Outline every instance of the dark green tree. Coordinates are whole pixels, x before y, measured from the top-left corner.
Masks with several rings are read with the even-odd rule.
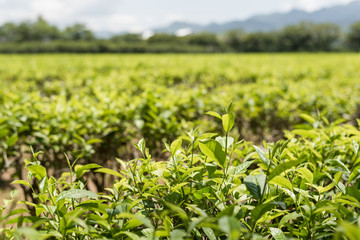
[[[360,49],[360,22],[357,22],[351,25],[349,33],[347,35],[347,44],[348,48],[355,51],[359,51]]]
[[[223,37],[223,39],[222,39],[225,45],[226,46],[232,51],[236,51],[238,52],[243,50],[242,41],[245,35],[245,33],[241,30],[232,30],[227,32],[226,32]]]
[[[147,42],[151,44],[169,44],[178,43],[182,42],[181,38],[178,37],[174,35],[162,33],[157,33],[147,39]]]
[[[197,45],[207,47],[216,48],[220,46],[220,42],[216,34],[204,32],[205,33],[201,33],[193,34],[189,35],[185,38],[187,43],[191,45]]]
[[[19,35],[17,30],[17,26],[13,23],[5,23],[4,25],[0,26],[0,41],[3,42],[14,42],[18,41],[20,36]]]
[[[143,40],[140,34],[136,34],[128,33],[130,34],[118,35],[114,36],[109,39],[113,42],[119,42],[134,43],[138,43],[142,41],[144,41]]]
[[[91,31],[83,24],[79,24],[79,23],[68,27],[63,31],[62,36],[63,34],[63,39],[68,40],[86,40],[86,41],[95,39],[95,37],[92,31]]]
[[[244,36],[243,40],[242,41],[242,47],[243,51],[248,52],[273,52],[277,50],[277,34],[272,32],[266,33],[261,32],[258,32],[254,33],[250,33]]]

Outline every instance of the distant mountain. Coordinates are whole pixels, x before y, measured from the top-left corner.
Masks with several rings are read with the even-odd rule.
[[[248,32],[278,30],[288,25],[295,24],[306,21],[308,22],[321,23],[333,23],[346,30],[351,24],[357,21],[360,21],[360,0],[356,0],[346,5],[337,5],[312,12],[308,12],[301,10],[295,10],[285,13],[278,13],[254,16],[244,21],[232,21],[221,24],[213,23],[207,25],[203,25],[184,22],[175,22],[168,26],[154,29],[152,30],[158,33],[168,33],[173,34],[182,29],[191,29],[191,32],[200,32],[204,31],[208,32],[219,33],[225,32],[234,29],[241,29]]]

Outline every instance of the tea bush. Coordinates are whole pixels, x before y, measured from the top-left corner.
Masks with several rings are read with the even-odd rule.
[[[202,133],[198,130],[190,131],[170,143],[164,143],[168,158],[166,161],[157,161],[152,157],[143,138],[134,145],[141,156],[127,162],[116,158],[117,168],[109,168],[93,163],[83,165],[71,160],[65,155],[69,169],[58,178],[49,175],[39,158],[41,152],[33,153],[32,160],[26,160],[27,179],[15,180],[14,184],[20,184],[32,190],[35,202],[21,201],[22,207],[12,208],[15,200],[4,200],[4,204],[0,209],[1,230],[0,235],[3,239],[171,239],[313,239],[357,239],[360,232],[359,224],[360,196],[360,154],[359,150],[360,130],[352,125],[329,122],[325,117],[314,118],[304,114],[300,116],[308,122],[293,130],[285,132],[285,138],[274,143],[266,142],[259,146],[253,145],[249,141],[240,140],[236,131],[232,131],[235,123],[235,116],[230,107],[223,114],[208,112],[222,129],[223,134],[209,133]],[[88,172],[104,173],[113,177],[112,183],[102,192],[95,193],[88,189]]]
[[[0,170],[5,171],[12,167],[18,168],[15,175],[24,179],[21,164],[29,153],[27,146],[31,145],[35,151],[44,151],[39,157],[45,167],[55,172],[58,177],[67,166],[63,152],[71,153],[74,159],[79,158],[81,163],[88,162],[107,166],[113,162],[115,156],[127,159],[138,157],[129,143],[144,138],[154,157],[158,159],[167,158],[161,153],[162,143],[165,139],[174,140],[185,130],[198,126],[204,130],[219,131],[219,127],[203,114],[210,109],[218,111],[231,100],[237,119],[233,129],[242,138],[259,143],[263,140],[275,141],[283,137],[283,130],[291,129],[305,121],[299,116],[304,113],[314,117],[320,112],[331,122],[341,118],[356,124],[355,119],[359,117],[360,94],[358,54],[265,54],[261,55],[249,54],[238,55],[227,54],[223,55],[93,55],[12,55],[0,56],[0,149],[3,153],[0,157]],[[98,179],[97,187],[101,190],[102,180]]]

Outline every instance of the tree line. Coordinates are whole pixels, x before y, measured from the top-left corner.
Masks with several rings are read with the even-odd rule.
[[[196,33],[185,36],[179,36],[161,33],[157,33],[146,39],[139,34],[127,34],[117,35],[107,39],[97,38],[94,33],[83,24],[75,24],[62,29],[50,24],[43,17],[38,17],[36,21],[29,21],[17,23],[6,23],[0,26],[0,52],[5,53],[30,53],[53,52],[78,52],[99,53],[103,52],[140,53],[149,52],[153,53],[166,52],[318,52],[341,51],[360,51],[360,22],[353,23],[347,32],[343,32],[337,25],[329,23],[318,24],[307,22],[303,22],[295,25],[291,25],[277,31],[267,32],[253,32],[249,33],[241,30],[234,30],[221,34],[207,33],[209,32]]]

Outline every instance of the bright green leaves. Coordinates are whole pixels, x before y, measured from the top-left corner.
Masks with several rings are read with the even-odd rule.
[[[230,131],[233,127],[235,122],[235,116],[233,112],[231,112],[232,104],[232,103],[227,107],[226,112],[224,115],[221,115],[218,113],[211,111],[206,112],[206,114],[213,116],[219,119],[221,119],[223,128],[225,132],[225,133],[229,133]]]
[[[7,147],[11,147],[11,146],[15,145],[18,140],[18,136],[17,134],[13,134],[12,136],[6,138],[6,143]]]
[[[308,169],[304,167],[302,167],[295,170],[297,171],[297,172],[301,174],[301,176],[305,179],[311,184],[313,183],[313,181],[314,177],[312,172]]]
[[[253,228],[254,228],[258,220],[265,214],[269,211],[273,209],[274,207],[279,206],[285,209],[285,204],[282,202],[267,202],[269,203],[260,204],[255,207],[251,212],[252,220],[253,224]]]
[[[254,196],[257,200],[262,201],[262,198],[265,190],[266,182],[266,175],[260,174],[256,175],[250,175],[245,178],[245,184],[250,193]]]
[[[57,201],[59,201],[62,199],[72,198],[79,199],[87,197],[85,198],[97,198],[98,196],[97,194],[87,190],[77,189],[73,189],[65,191],[64,191],[57,196]]]
[[[286,178],[281,176],[276,176],[272,178],[269,182],[271,184],[275,184],[279,186],[284,187],[287,189],[292,190],[292,185],[290,181]]]
[[[95,171],[96,172],[97,172],[109,174],[114,176],[119,177],[121,178],[122,176],[120,173],[112,169],[106,168],[100,168]]]
[[[221,144],[221,145],[225,150],[225,148],[229,148],[234,142],[234,138],[230,137],[216,137],[215,141],[216,141]]]
[[[261,161],[265,164],[266,167],[269,167],[270,163],[270,161],[262,149],[256,146],[253,146],[255,150],[259,156]]]
[[[274,228],[270,227],[270,232],[274,239],[277,240],[287,240],[287,239],[281,229],[277,228]]]
[[[335,183],[332,183],[324,187],[320,186],[317,187],[317,189],[320,195],[321,194],[327,192],[333,188],[334,186],[335,188]]]
[[[37,179],[41,180],[43,178],[47,175],[46,170],[43,166],[39,165],[30,165],[26,167],[29,172],[34,175]]]
[[[170,153],[173,155],[175,155],[180,148],[181,148],[182,140],[180,137],[179,139],[177,139],[171,143],[170,148]]]
[[[242,232],[241,231],[242,227],[235,217],[231,216],[224,216],[219,219],[218,223],[221,230],[226,233],[228,237],[226,238],[229,240],[234,240],[238,239],[242,236]]]
[[[298,160],[294,161],[287,161],[282,163],[278,165],[272,170],[268,176],[268,180],[270,180],[276,176],[280,175],[280,174],[293,167],[297,166],[303,162],[305,161],[303,160]]]
[[[233,113],[229,113],[222,115],[221,120],[222,118],[222,122],[223,128],[226,133],[230,132],[230,130],[231,130],[233,126],[235,121],[235,117]]]
[[[221,144],[215,140],[209,139],[210,140],[205,140],[200,142],[199,145],[201,152],[209,158],[214,160],[223,168],[225,167],[226,157],[226,155],[222,148]]]

